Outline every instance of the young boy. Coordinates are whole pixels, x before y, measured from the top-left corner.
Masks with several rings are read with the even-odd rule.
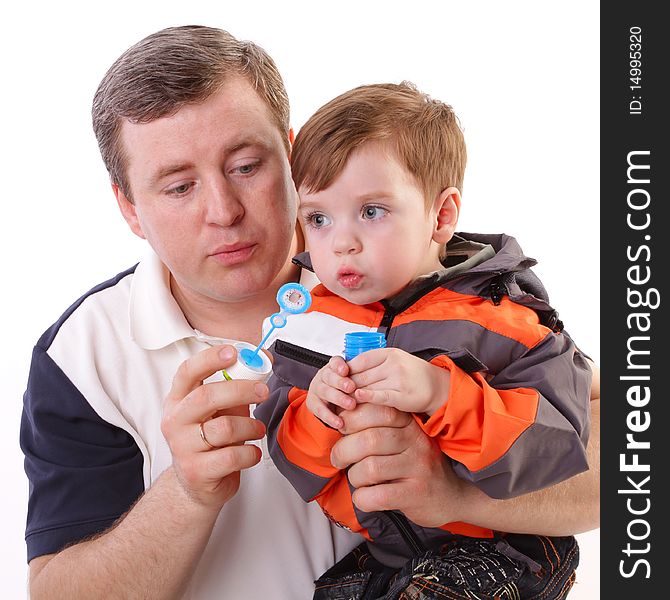
[[[505,535],[468,523],[448,523],[439,527],[418,527],[399,512],[367,513],[356,507],[346,472],[330,465],[330,450],[343,433],[340,412],[363,402],[387,405],[413,414],[420,427],[436,440],[460,477],[470,480],[493,498],[506,498],[554,484],[588,468],[585,452],[588,432],[591,368],[563,329],[540,284],[529,269],[536,261],[523,255],[515,241],[506,235],[456,234],[466,156],[462,133],[452,109],[405,84],[362,86],[337,97],[316,112],[300,130],[292,150],[292,172],[300,197],[300,213],[308,251],[293,261],[315,272],[321,283],[312,291],[313,303],[307,314],[293,316],[270,349],[275,357],[270,397],[254,413],[268,426],[268,444],[273,460],[306,501],[316,500],[331,520],[363,535],[367,541],[318,580],[315,598],[395,598],[421,589],[422,598],[481,597],[563,597],[571,587],[578,555],[574,539]],[[346,363],[341,356],[345,332],[377,331],[385,334],[388,347],[367,352]]]

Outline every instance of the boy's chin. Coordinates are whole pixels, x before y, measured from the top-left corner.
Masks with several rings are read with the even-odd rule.
[[[368,290],[346,288],[343,286],[337,284],[332,287],[326,286],[333,293],[349,302],[349,303],[357,305],[363,305],[372,304],[381,300],[381,298],[377,294],[373,294]]]

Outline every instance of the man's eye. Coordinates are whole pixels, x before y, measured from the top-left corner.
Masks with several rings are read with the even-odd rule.
[[[257,167],[259,163],[248,163],[250,164],[245,164],[240,166],[236,169],[238,173],[244,175],[252,173]]]
[[[186,183],[179,185],[169,189],[166,193],[173,195],[181,195],[185,194],[189,191],[191,187],[191,183]]]
[[[382,207],[376,206],[365,206],[362,210],[362,218],[370,220],[378,219],[386,215],[388,211]]]

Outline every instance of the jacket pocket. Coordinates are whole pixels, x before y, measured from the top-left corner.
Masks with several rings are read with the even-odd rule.
[[[274,358],[273,369],[273,374],[285,384],[307,390],[311,381],[319,370],[328,363],[331,357],[327,355],[281,340],[277,340],[269,349]]]

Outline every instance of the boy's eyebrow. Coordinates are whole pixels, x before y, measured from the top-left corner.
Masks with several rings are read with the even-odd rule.
[[[357,197],[358,200],[362,202],[375,201],[386,199],[391,199],[394,197],[393,194],[383,190],[367,193]]]
[[[300,209],[304,208],[308,208],[319,207],[323,204],[321,202],[310,200],[304,200],[300,199],[299,207]]]
[[[356,200],[362,203],[385,200],[392,200],[396,197],[387,191],[378,191],[366,193],[356,197]],[[300,208],[306,207],[309,208],[322,206],[324,203],[323,201],[307,200],[300,199]]]

